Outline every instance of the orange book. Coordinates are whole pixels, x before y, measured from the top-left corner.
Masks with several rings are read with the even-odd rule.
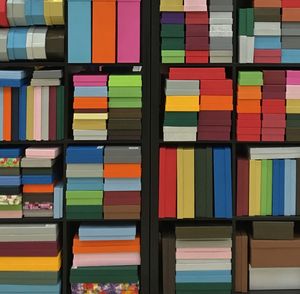
[[[238,99],[243,99],[258,100],[262,99],[262,94],[261,87],[259,86],[239,86],[238,89]]]
[[[204,102],[204,104],[210,104],[214,103],[216,104],[220,103],[226,105],[224,104],[231,105],[233,103],[233,99],[232,96],[212,96],[204,95],[200,97],[200,102],[201,106]]]
[[[74,100],[73,108],[76,109],[107,109],[108,105],[108,99],[106,98],[100,98],[102,99],[97,98],[93,98],[87,97],[89,98],[84,97],[84,98],[75,97]]]
[[[254,7],[257,8],[281,8],[281,0],[254,0]]]
[[[140,178],[141,176],[141,164],[104,164],[104,177],[107,178]]]
[[[296,22],[300,21],[300,8],[283,8],[282,11],[282,21],[285,22]]]
[[[11,114],[12,109],[11,102],[11,88],[9,87],[4,87],[3,92],[3,136],[3,140],[6,141],[11,141],[11,118],[12,112]]]
[[[116,63],[116,0],[93,0],[93,12],[92,35],[92,63]]]
[[[74,254],[87,253],[107,253],[130,252],[140,252],[140,238],[138,237],[137,236],[135,240],[125,241],[119,241],[121,240],[113,241],[80,241],[77,235],[74,237],[73,244],[73,252]]]
[[[23,185],[23,192],[26,193],[53,193],[54,191],[54,189],[55,183],[53,184],[29,184]]]

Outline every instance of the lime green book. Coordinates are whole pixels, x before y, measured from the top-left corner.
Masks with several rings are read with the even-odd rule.
[[[119,97],[117,98],[110,98],[109,101],[109,108],[141,108],[142,106],[142,99],[140,98],[123,98]]]
[[[260,71],[240,71],[238,77],[238,84],[242,86],[259,86],[263,85],[263,73]]]
[[[110,87],[126,87],[130,86],[135,87],[142,87],[142,76],[140,75],[110,75],[108,85]]]
[[[142,88],[140,87],[133,87],[129,86],[131,87],[110,87],[109,90],[109,95],[108,93],[109,98],[114,97],[130,97],[135,98],[133,97],[141,98],[142,96]]]
[[[185,58],[183,57],[162,57],[162,63],[166,64],[177,63],[185,63]]]
[[[261,169],[261,208],[261,215],[264,216],[272,215],[272,160],[262,160]]]
[[[91,198],[98,199],[102,199],[103,197],[103,191],[66,191],[66,196],[67,200],[70,199],[84,199],[88,198],[93,199]]]
[[[164,57],[185,57],[185,50],[161,50],[161,56]]]

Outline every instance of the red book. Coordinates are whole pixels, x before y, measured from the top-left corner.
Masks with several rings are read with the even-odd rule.
[[[208,57],[186,57],[186,63],[208,63],[209,59]]]
[[[0,27],[9,27],[9,23],[7,17],[7,1],[3,0],[1,1],[0,2]]]
[[[250,120],[251,121],[247,120],[237,120],[237,127],[240,128],[246,128],[250,126],[256,128],[260,128],[261,126],[261,121],[259,120],[252,120],[254,121]]]
[[[286,112],[285,104],[285,100],[266,99],[262,101],[262,112],[265,113],[275,113],[282,114]]]
[[[239,216],[248,216],[249,210],[249,159],[239,158],[237,160],[237,172],[238,176],[237,181],[237,198],[236,215]]]
[[[242,120],[242,119],[251,121],[254,120],[259,120],[260,122],[261,118],[261,114],[254,114],[248,113],[250,114],[246,113],[241,113],[237,114],[237,116],[238,120]]]
[[[208,59],[209,55],[209,51],[205,50],[195,50],[189,51],[188,49],[185,53],[186,57],[207,57]]]
[[[201,87],[201,95],[213,95],[232,96],[233,94],[233,89],[232,80],[201,80],[200,89]],[[217,88],[216,86],[217,84]]]
[[[224,80],[226,77],[225,69],[223,68],[170,68],[169,73],[169,79],[174,80],[198,80],[207,79]]]
[[[282,8],[300,8],[300,0],[282,0]]]
[[[203,141],[208,141],[212,140],[219,141],[229,141],[230,139],[230,132],[207,132],[204,128],[203,132],[202,130],[199,131],[198,129],[198,140]]]
[[[57,106],[56,91],[57,93],[56,87],[52,86],[49,89],[49,140],[56,140],[57,118],[56,112]]]
[[[184,34],[188,37],[195,37],[200,36],[205,37],[209,37],[209,28],[208,24],[204,24],[206,25],[186,25],[186,34]]]
[[[159,218],[176,218],[177,214],[176,215],[177,207],[177,149],[173,148],[161,147],[160,150],[159,175]]]
[[[284,120],[271,120],[267,119],[266,121],[265,118],[262,122],[262,127],[265,128],[269,128],[273,127],[278,128],[285,128],[286,126],[286,121]]]
[[[255,57],[281,57],[281,50],[279,49],[269,50],[271,49],[255,49],[254,54]]]
[[[262,141],[278,142],[284,142],[284,137],[286,136],[282,135],[269,135],[263,134],[262,137]]]
[[[208,12],[187,12],[185,15],[185,24],[189,25],[190,24],[209,24],[209,19]]]
[[[199,36],[197,37],[186,37],[186,42],[185,46],[186,50],[200,50],[198,51],[202,50],[206,51],[209,50],[209,38],[207,37],[203,37]]]
[[[115,191],[111,192],[104,192],[104,206],[115,205],[140,205],[141,203],[141,193],[137,191]]]
[[[262,134],[265,135],[279,135],[283,136],[285,133],[285,128],[262,128]]]
[[[281,57],[259,57],[255,56],[254,59],[254,63],[281,63]]]
[[[260,135],[256,135],[256,134],[253,135],[237,134],[237,140],[240,141],[259,142],[260,140]]]
[[[237,134],[253,135],[257,135],[261,134],[261,128],[259,127],[245,127],[247,128],[241,127],[237,127]]]

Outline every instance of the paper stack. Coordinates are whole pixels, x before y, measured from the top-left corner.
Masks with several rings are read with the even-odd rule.
[[[231,272],[232,266],[232,227],[213,226],[199,227],[182,227],[176,226],[176,293],[184,293],[188,290],[189,293],[216,293],[221,292],[225,294],[230,294],[232,290],[232,276]]]
[[[106,140],[107,138],[108,101],[107,80],[107,75],[73,75],[74,91],[74,102],[73,107],[74,111],[73,120],[73,128],[74,140]]]
[[[270,71],[266,70],[268,71],[263,71],[263,76],[264,82],[262,94],[262,141],[285,141],[286,113],[285,104],[286,92],[286,72],[277,70],[278,71]]]
[[[261,105],[262,93],[261,87],[263,84],[263,76],[262,72],[257,71],[249,72],[240,71],[238,78],[238,85],[237,118],[237,141],[260,141],[261,135]]]
[[[233,0],[210,0],[210,4],[209,8],[210,12],[210,29],[209,33],[210,39],[210,63],[231,63],[233,58],[233,28],[232,24],[233,16]]]
[[[199,80],[176,80],[166,79],[166,86],[165,90],[166,98],[165,115],[163,127],[164,141],[196,141],[197,125],[197,114],[199,110],[199,105],[200,85]]]
[[[238,158],[238,183],[237,187],[239,192],[237,201],[238,215],[261,216],[271,215],[276,216],[294,216],[300,213],[298,207],[300,192],[296,182],[296,177],[299,171],[300,148],[296,147],[274,147],[268,148],[250,148],[250,154],[248,159],[244,158]]]
[[[142,97],[142,75],[110,75],[108,84],[109,86],[109,108],[108,131],[108,140],[141,140],[141,119]]]
[[[287,80],[286,91],[286,111],[287,115],[286,136],[286,141],[300,141],[300,99],[299,95],[300,87],[300,71],[288,70],[290,71],[286,71]]]
[[[183,219],[206,218],[230,218],[232,217],[231,152],[230,148],[224,147],[191,148],[181,147],[176,148],[168,147],[160,147],[160,154],[159,191],[159,218],[172,218]]]
[[[67,206],[66,211],[68,219],[102,219],[103,188],[103,146],[68,146],[66,153],[66,160],[67,168],[66,175],[67,179],[66,204]]]
[[[106,146],[104,153],[104,219],[140,219],[141,207],[141,177],[142,173],[141,162],[141,147],[136,147],[122,146],[118,147],[112,146]]]
[[[22,149],[18,148],[13,148],[5,149],[1,148],[0,151],[0,214],[0,218],[22,218],[22,190],[21,181],[20,162],[22,154]]]
[[[73,294],[86,292],[91,287],[99,293],[104,292],[114,293],[119,292],[139,294],[139,284],[138,267],[140,264],[140,239],[137,235],[135,225],[109,225],[93,226],[81,225],[79,228],[79,234],[74,236],[73,247],[73,251],[74,257],[70,277],[71,286]]]
[[[6,225],[0,225],[0,293],[34,293],[38,294],[42,293],[57,294],[61,293],[60,271],[61,265],[61,258],[60,245],[58,240],[59,230],[57,224],[10,224]]]
[[[23,213],[24,217],[54,217],[54,188],[57,182],[60,178],[60,170],[61,166],[58,159],[61,152],[60,147],[45,147],[41,148],[35,147],[31,147],[25,149],[25,157],[23,157],[21,163],[22,171],[23,197]]]
[[[300,257],[299,253],[300,243],[300,239],[294,235],[294,223],[290,222],[266,222],[254,222],[253,227],[253,232],[254,236],[250,239],[250,254],[249,277],[249,289],[252,290],[285,290],[283,291],[298,289],[300,288],[299,273],[300,275]],[[263,232],[263,236],[260,234]]]

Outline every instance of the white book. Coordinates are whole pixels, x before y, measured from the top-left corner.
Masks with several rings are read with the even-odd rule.
[[[210,31],[209,34],[210,37],[231,37],[233,36],[233,32],[231,31],[213,31],[215,32]]]
[[[73,132],[74,136],[94,136],[92,137],[97,136],[106,136],[107,134],[107,130],[80,130],[74,129]]]
[[[300,147],[263,147],[261,148],[250,148],[249,152],[250,156],[250,159],[256,160],[257,159],[286,159],[293,159],[300,158]]]
[[[95,140],[103,141],[107,140],[107,135],[102,135],[104,136],[97,135],[99,136],[74,136],[74,140],[79,141]]]
[[[210,28],[209,28],[211,32],[232,32],[232,26],[230,25],[210,25]]]
[[[247,58],[246,63],[254,63],[254,50],[255,38],[253,37],[247,37]]]
[[[247,63],[247,56],[248,52],[247,47],[247,36],[239,36],[239,62],[242,63]]]
[[[36,27],[33,34],[33,45],[32,43],[33,51],[33,58],[36,59],[46,59],[46,36],[48,28],[46,27]]]
[[[222,18],[231,18],[232,20],[233,16],[232,12],[210,12],[209,17],[211,18],[209,19]]]
[[[35,27],[30,27],[28,30],[26,38],[26,48],[27,58],[28,60],[32,60],[34,59],[33,50],[33,36],[35,29]]]
[[[42,122],[41,120],[42,126],[41,125],[42,134],[41,139],[47,141],[45,140],[49,140],[49,87],[42,87]]]
[[[286,268],[282,267],[278,268],[252,268],[249,265],[249,286],[250,290],[287,290],[300,289],[300,268]]]
[[[5,28],[1,28],[0,33],[0,61],[6,61],[10,60],[8,59],[7,46],[7,42],[9,29]]]
[[[197,140],[197,136],[196,131],[193,135],[193,133],[165,133],[164,131],[164,140],[165,142],[172,141],[182,141],[180,142],[189,141],[195,141]]]
[[[232,25],[233,25],[233,20],[230,16],[230,18],[210,18],[209,21],[210,25],[217,24]]]

